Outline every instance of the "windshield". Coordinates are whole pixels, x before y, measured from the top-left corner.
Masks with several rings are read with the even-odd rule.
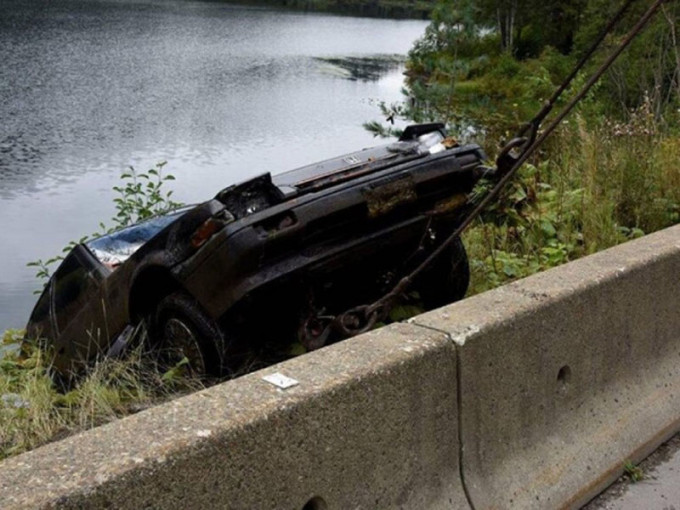
[[[163,216],[159,216],[130,226],[87,242],[85,244],[98,260],[111,269],[121,264],[137,251],[140,247],[156,235],[164,228],[172,223],[191,208],[182,208]]]

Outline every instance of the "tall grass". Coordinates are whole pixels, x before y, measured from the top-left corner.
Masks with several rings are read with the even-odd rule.
[[[174,397],[203,387],[200,381],[186,378],[176,371],[161,372],[144,360],[140,349],[135,350],[123,359],[107,359],[94,365],[82,377],[78,385],[69,391],[61,392],[57,390],[49,374],[49,355],[36,346],[24,343],[21,350],[8,350],[0,360],[0,459],[23,452],[41,445],[136,412]],[[9,345],[17,343],[22,335],[16,331],[8,331],[3,335],[2,344]]]
[[[628,123],[617,123],[606,121],[594,122],[578,115],[559,130],[541,154],[535,157],[534,165],[526,165],[504,195],[465,235],[473,272],[473,292],[480,292],[514,279],[540,271],[680,222],[680,137],[667,127],[659,127],[647,105],[631,113]]]

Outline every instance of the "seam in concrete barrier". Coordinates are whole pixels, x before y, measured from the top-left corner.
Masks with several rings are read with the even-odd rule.
[[[469,505],[472,510],[476,509],[466,482],[465,473],[465,468],[463,460],[464,443],[463,432],[463,424],[462,415],[463,411],[462,400],[462,387],[461,364],[459,349],[451,337],[447,335],[454,344],[454,349],[456,360],[457,395],[457,409],[458,431],[458,438],[459,448],[458,452],[459,458],[459,468],[461,483],[465,496]]]
[[[456,355],[446,335],[403,324],[395,324],[265,370],[230,381],[96,429],[0,462],[0,507],[5,508],[124,508],[162,508],[301,509],[314,497],[322,497],[329,508],[433,509],[470,508],[460,479],[457,423]],[[299,385],[283,392],[260,380],[263,375],[277,370],[300,381]]]
[[[465,470],[463,462],[463,452],[464,448],[462,428],[462,390],[461,365],[458,343],[451,334],[441,329],[413,322],[409,318],[408,322],[414,326],[442,334],[453,344],[455,357],[457,385],[456,386],[457,392],[456,399],[458,428],[457,426],[459,450],[458,451],[458,457],[459,476],[465,497],[471,510],[476,510],[466,483],[465,476]]]
[[[680,428],[680,369],[677,363],[680,353],[678,302],[680,298],[680,243],[680,225],[626,244],[417,317],[411,324],[446,333],[455,344],[461,488],[471,508],[580,508],[621,473],[625,460],[639,461]]]

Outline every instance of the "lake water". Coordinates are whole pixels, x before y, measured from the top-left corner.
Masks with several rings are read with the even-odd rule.
[[[398,62],[425,29],[424,21],[366,19],[177,0],[104,1],[0,0],[0,328],[23,327],[36,297],[31,293],[41,285],[25,262],[58,254],[64,245],[94,231],[114,213],[112,187],[129,164],[144,171],[163,159],[177,180],[173,183],[176,199],[188,203],[204,201],[229,184],[265,172],[274,173],[377,143],[360,123],[379,118],[377,101],[399,101],[403,69]]]

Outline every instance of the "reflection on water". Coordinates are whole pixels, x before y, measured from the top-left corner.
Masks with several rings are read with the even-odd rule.
[[[321,68],[326,73],[354,81],[375,81],[402,67],[406,58],[402,55],[373,55],[375,56],[351,57],[333,57],[319,58],[316,60],[327,65]]]
[[[30,293],[38,286],[25,262],[57,254],[65,244],[97,229],[113,212],[111,188],[129,164],[145,170],[166,159],[168,171],[176,176],[176,198],[189,204],[205,200],[229,184],[268,171],[275,173],[375,143],[361,127],[362,122],[377,118],[376,100],[397,101],[402,77],[397,58],[382,55],[405,55],[414,40],[422,34],[426,22],[367,19],[287,12],[189,0],[0,0],[0,225],[0,328],[22,327],[35,297]],[[348,79],[324,71],[324,65],[342,69]]]

